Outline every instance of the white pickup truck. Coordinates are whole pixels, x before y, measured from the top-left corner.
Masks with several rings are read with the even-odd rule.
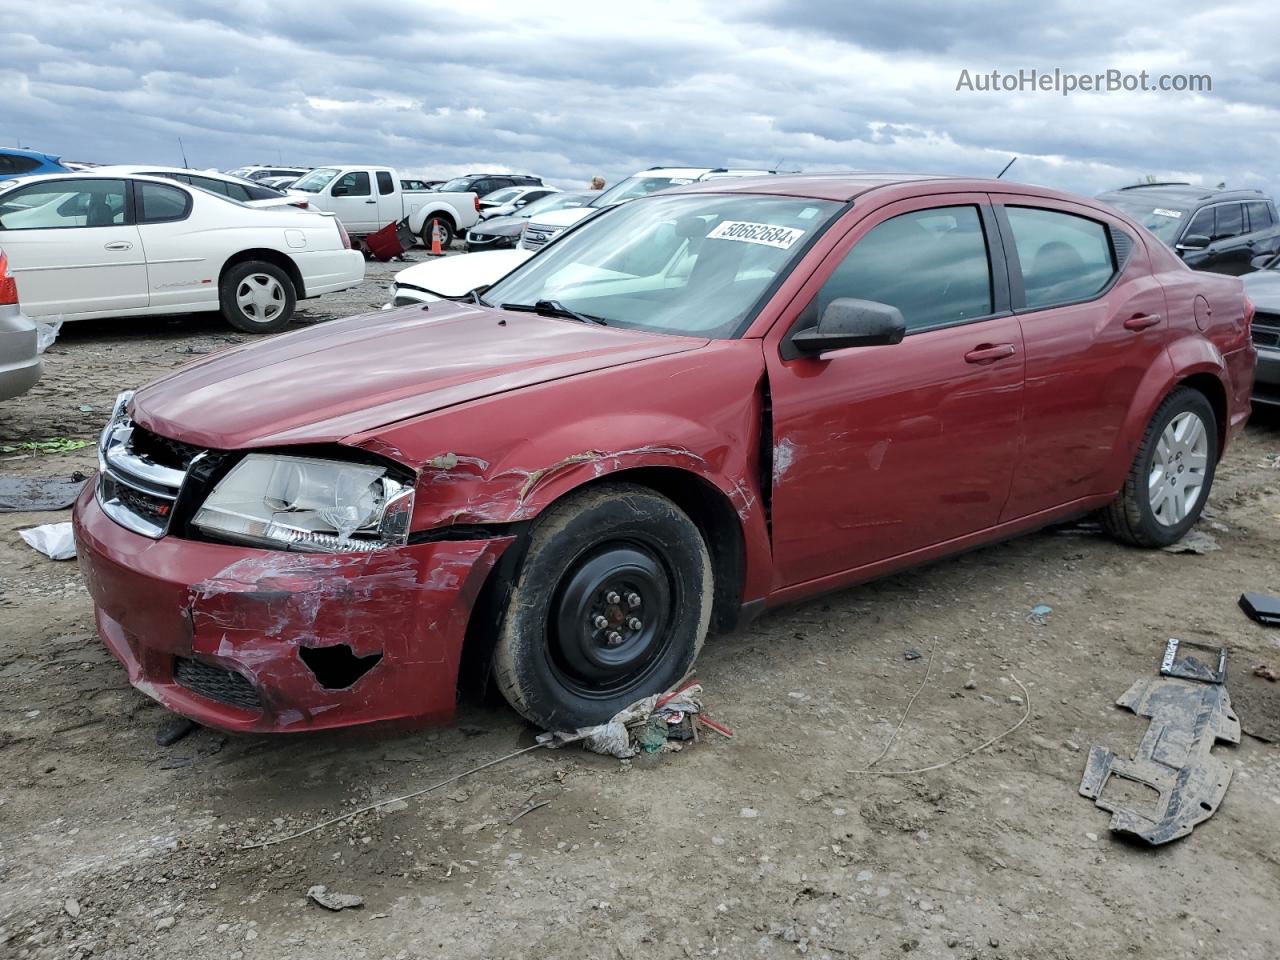
[[[302,177],[289,188],[289,193],[305,196],[313,208],[336,214],[350,235],[358,237],[366,236],[408,216],[410,229],[426,245],[430,245],[433,227],[439,226],[443,234],[443,245],[447,248],[455,236],[478,222],[479,199],[476,193],[446,193],[430,191],[406,191],[402,189],[400,176],[394,168],[381,166],[327,166],[317,168]]]

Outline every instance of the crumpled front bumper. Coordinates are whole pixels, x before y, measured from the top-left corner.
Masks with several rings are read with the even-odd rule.
[[[512,542],[511,538],[425,543],[361,554],[339,555],[288,552],[207,543],[168,537],[155,540],[124,529],[103,513],[89,484],[75,507],[74,521],[79,563],[93,600],[99,636],[126,668],[132,685],[172,710],[208,726],[242,732],[299,732],[385,721],[444,722],[453,715],[458,669],[466,628],[476,598],[496,560]]]

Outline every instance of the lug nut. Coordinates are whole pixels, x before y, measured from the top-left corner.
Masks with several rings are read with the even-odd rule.
[[[637,617],[630,617],[627,622],[628,628],[634,631],[642,628],[642,621]]]
[[[615,591],[609,591],[605,598],[607,603],[612,604],[618,604],[620,601],[620,595]]]
[[[629,607],[633,609],[638,608],[642,602],[639,594],[632,592],[627,595],[627,602]]]
[[[608,643],[615,646],[621,643],[623,639],[621,634],[616,631],[610,631],[606,638]]]
[[[602,615],[596,615],[592,621],[595,628],[602,629],[609,625],[606,617]]]

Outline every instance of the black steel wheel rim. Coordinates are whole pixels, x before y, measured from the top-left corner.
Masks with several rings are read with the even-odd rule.
[[[641,684],[661,663],[672,644],[671,631],[680,590],[668,566],[651,546],[631,540],[618,540],[596,546],[576,558],[562,577],[553,596],[547,624],[547,651],[549,663],[558,680],[573,693],[592,700],[609,699]]]

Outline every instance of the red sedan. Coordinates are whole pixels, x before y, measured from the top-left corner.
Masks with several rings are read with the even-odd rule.
[[[75,532],[101,635],[140,690],[199,722],[235,731],[301,731],[396,719],[447,720],[463,663],[488,669],[517,711],[539,725],[562,729],[596,722],[685,676],[709,630],[725,631],[767,608],[1093,511],[1120,540],[1146,548],[1176,542],[1200,516],[1223,448],[1245,425],[1254,366],[1250,305],[1237,278],[1193,272],[1151,234],[1121,213],[1086,199],[1006,182],[895,176],[778,176],[701,184],[637,200],[585,222],[469,302],[438,302],[326,324],[210,356],[121,399],[102,438],[100,478],[76,505]]]

